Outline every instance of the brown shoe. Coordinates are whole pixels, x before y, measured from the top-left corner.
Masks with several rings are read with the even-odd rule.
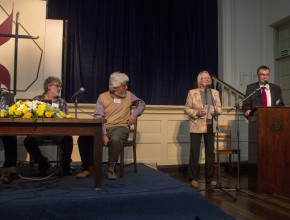
[[[2,182],[2,183],[6,184],[10,184],[11,183],[15,176],[15,174],[8,173],[4,173],[6,174],[3,174],[1,178]]]
[[[210,185],[212,186],[216,186],[217,182],[216,184],[216,181],[212,180],[211,182],[210,180]]]
[[[78,177],[79,179],[88,177],[90,173],[89,172],[88,170],[84,170],[82,171],[76,175],[77,179]]]
[[[198,188],[198,182],[196,180],[192,180],[191,182],[191,186],[195,188]]]
[[[113,172],[108,171],[107,174],[107,178],[110,180],[116,180],[117,178],[116,174]]]

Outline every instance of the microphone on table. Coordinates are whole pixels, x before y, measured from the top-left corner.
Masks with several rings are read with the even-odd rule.
[[[81,93],[85,91],[86,90],[82,87],[75,93],[74,93],[71,99],[73,99],[79,95]]]

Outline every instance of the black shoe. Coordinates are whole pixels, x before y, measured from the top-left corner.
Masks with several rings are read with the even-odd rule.
[[[46,158],[41,159],[39,162],[39,169],[38,167],[39,172],[39,176],[45,176],[47,175],[47,171],[50,167],[50,162],[49,164],[48,158],[44,157]]]

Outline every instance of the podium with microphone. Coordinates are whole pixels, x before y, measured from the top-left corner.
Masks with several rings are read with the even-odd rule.
[[[249,144],[248,149],[248,188],[257,193],[277,194],[280,193],[290,193],[290,148],[289,140],[290,130],[289,124],[290,116],[290,107],[257,107],[252,116],[248,118],[249,122],[248,141]]]

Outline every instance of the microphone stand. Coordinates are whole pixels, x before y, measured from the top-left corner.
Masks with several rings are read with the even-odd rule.
[[[228,113],[239,106],[246,100],[256,93],[256,92],[261,90],[263,88],[261,87],[258,88],[242,100],[238,102],[232,107],[227,111]]]
[[[75,106],[75,117],[77,120],[77,105],[78,103],[77,98],[79,94],[85,91],[86,90],[82,87],[83,88],[80,88],[71,98],[72,103],[74,98],[75,98],[75,102],[74,100]]]
[[[237,167],[238,171],[237,178],[238,178],[237,180],[237,184],[236,189],[237,191],[241,191],[240,184],[240,145],[239,138],[240,134],[239,127],[239,117],[237,111],[236,112],[235,116],[237,123],[237,142],[238,158],[238,163]],[[227,111],[228,113],[234,109],[235,107],[236,111],[238,108],[240,111],[240,105],[242,104],[243,100],[239,102],[235,104],[236,105]],[[253,93],[254,94],[256,91]]]
[[[221,184],[219,178],[219,165],[218,167],[219,161],[219,157],[217,156],[217,181],[216,185],[214,189],[204,189],[207,190],[212,190],[216,191],[219,190],[223,192],[227,195],[231,197],[235,202],[236,200],[236,198],[231,195],[228,191],[237,191],[234,189],[230,189],[221,187]],[[213,108],[214,110],[217,123],[217,133],[219,134],[220,132],[219,121],[219,117],[218,113],[216,109],[216,103],[212,94],[212,92],[210,86],[208,86],[208,88],[210,92],[212,100]],[[219,136],[218,134],[217,136],[217,140],[216,144],[217,148],[217,155],[219,154]],[[198,190],[201,191],[205,191],[203,190]]]
[[[77,119],[77,104],[78,106],[77,96],[75,96],[74,104],[75,106],[75,119]],[[73,103],[73,96],[71,99]]]
[[[255,195],[249,193],[242,190],[241,191],[240,182],[240,148],[239,137],[240,133],[239,128],[239,117],[237,120],[237,139],[238,143],[237,145],[237,149],[239,153],[238,164],[238,178],[237,182],[236,191],[239,191],[248,194],[249,196],[256,197]],[[238,102],[232,107],[227,111],[228,113],[234,109],[239,109],[243,102],[262,89],[262,87],[258,87],[260,88],[255,89],[255,91],[254,91],[242,100],[241,100]],[[237,117],[237,112],[236,115]]]

